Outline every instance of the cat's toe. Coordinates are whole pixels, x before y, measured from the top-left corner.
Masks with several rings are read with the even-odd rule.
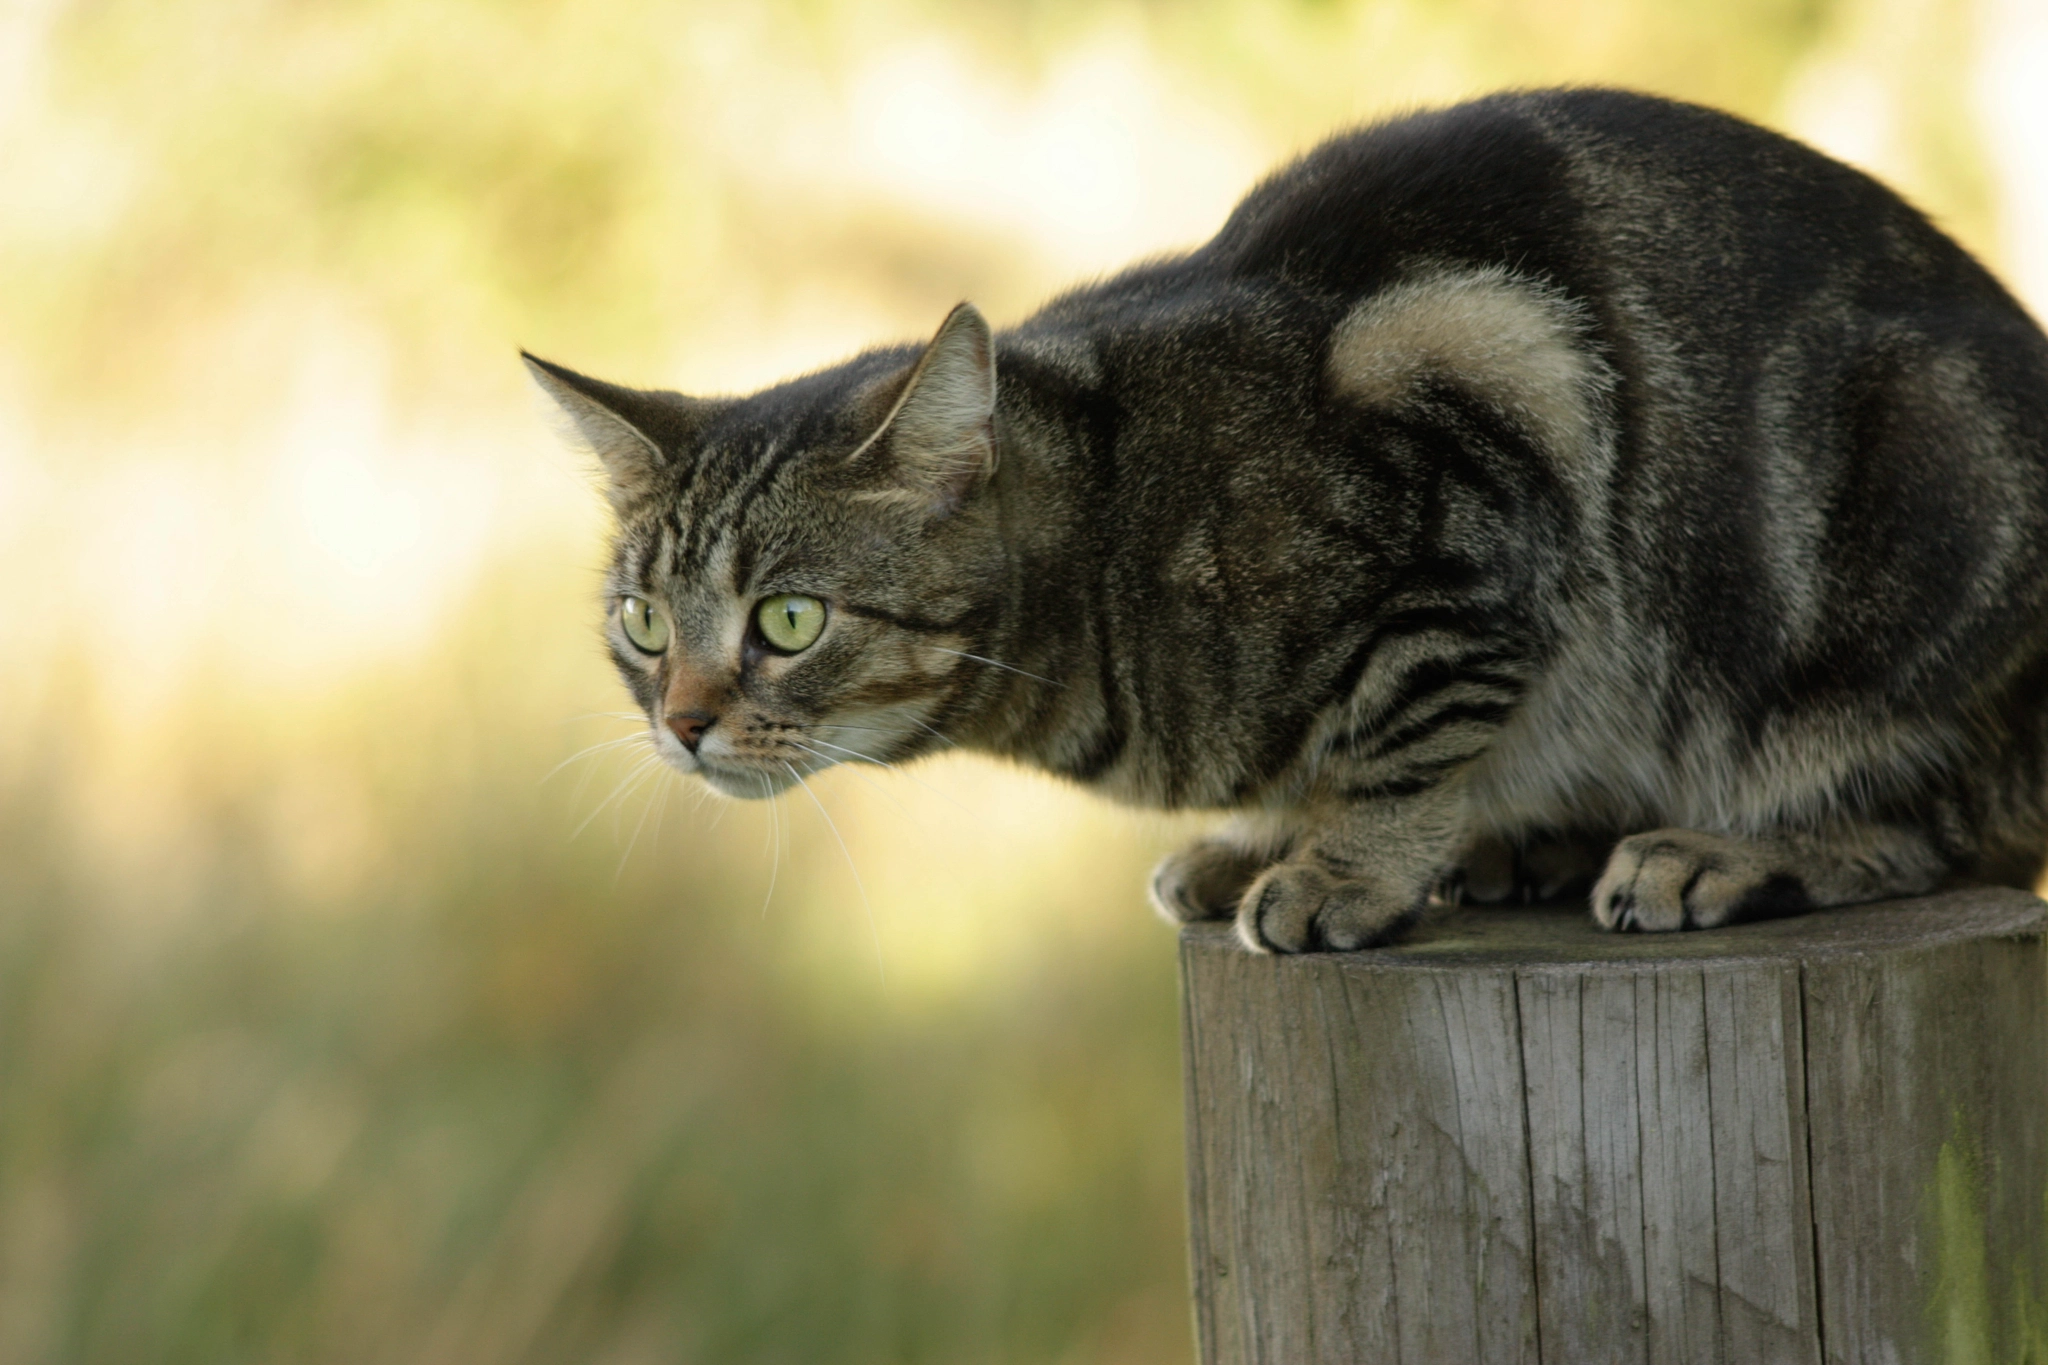
[[[1245,888],[1263,865],[1252,853],[1219,840],[1204,840],[1164,858],[1154,870],[1149,885],[1150,899],[1157,913],[1173,924],[1228,918],[1236,909]]]
[[[1768,912],[1783,880],[1761,847],[1739,840],[1682,829],[1667,829],[1631,836],[1617,844],[1592,894],[1594,918],[1605,928],[1621,932],[1659,932],[1716,927]]]
[[[1600,870],[1603,847],[1575,838],[1533,838],[1520,845],[1489,837],[1476,840],[1462,854],[1451,882],[1459,894],[1454,899],[1480,904],[1544,902],[1591,885]]]
[[[1457,882],[1462,893],[1461,899],[1477,904],[1498,904],[1512,899],[1517,889],[1517,862],[1514,849],[1507,842],[1497,839],[1483,839],[1474,843],[1459,862]]]
[[[1603,856],[1607,851],[1604,844],[1581,838],[1565,838],[1532,844],[1522,855],[1522,883],[1528,899],[1539,902],[1554,900],[1567,894],[1583,894],[1593,885],[1603,868]]]
[[[1282,953],[1354,950],[1379,946],[1390,941],[1418,916],[1424,898],[1419,894],[1404,895],[1367,880],[1340,879],[1314,865],[1290,862],[1271,868],[1248,888],[1237,911],[1238,938],[1255,951]]]

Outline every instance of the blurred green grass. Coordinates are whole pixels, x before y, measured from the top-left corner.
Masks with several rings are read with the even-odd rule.
[[[1033,894],[1087,901],[1108,877],[1124,914],[1071,953],[1050,941],[941,992],[879,971],[836,845],[796,809],[772,901],[760,820],[673,818],[631,855],[602,819],[575,840],[565,833],[595,799],[541,780],[575,746],[567,685],[606,682],[557,582],[565,566],[542,557],[474,603],[448,656],[365,683],[322,715],[279,718],[292,743],[235,722],[251,704],[228,688],[189,698],[171,725],[215,740],[157,764],[155,780],[180,787],[182,868],[109,886],[60,809],[88,765],[75,717],[51,714],[0,805],[0,1286],[0,1357],[10,1361],[1111,1360],[1185,1357],[1172,939],[1134,904],[1148,840],[1110,837],[1065,853],[1080,878],[1042,877]],[[301,868],[273,809],[307,781],[360,796],[342,867]],[[883,922],[883,962],[915,963],[904,927]],[[308,876],[351,883],[338,905],[293,891]],[[1050,904],[1040,926],[1057,932],[1074,908]]]
[[[1874,140],[1879,166],[1980,250],[2010,231],[1970,101],[1982,11],[1955,0],[1236,0],[1098,5],[1071,0],[787,0],[750,6],[525,0],[37,0],[0,11],[0,572],[15,586],[0,614],[0,1365],[155,1362],[1061,1362],[1188,1361],[1173,939],[1140,905],[1143,870],[1186,826],[1119,814],[1017,774],[948,760],[903,775],[835,773],[772,808],[710,802],[637,767],[624,700],[591,634],[598,503],[547,440],[512,361],[517,343],[626,381],[741,388],[881,337],[922,335],[962,295],[1006,320],[1071,280],[1204,235],[1258,170],[1343,122],[1504,85],[1609,80]]]

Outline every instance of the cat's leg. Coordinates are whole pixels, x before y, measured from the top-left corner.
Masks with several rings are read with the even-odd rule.
[[[1549,900],[1590,887],[1601,872],[1609,842],[1585,836],[1544,831],[1509,840],[1492,834],[1473,840],[1444,881],[1444,899],[1457,903],[1497,904],[1515,902],[1526,904]]]
[[[1179,923],[1228,918],[1234,913],[1247,886],[1265,869],[1286,855],[1295,831],[1278,818],[1241,816],[1231,819],[1216,832],[1163,859],[1154,870],[1150,883],[1150,896],[1156,912],[1169,921]]]
[[[1317,811],[1286,858],[1265,871],[1245,892],[1237,913],[1238,936],[1250,948],[1270,952],[1345,951],[1385,944],[1418,917],[1434,884],[1464,838],[1463,790],[1452,780],[1415,794],[1361,801]]]
[[[1789,832],[1748,840],[1683,829],[1663,829],[1626,837],[1615,848],[1591,897],[1594,916],[1603,927],[1619,931],[1665,931],[1701,928],[1800,913],[1819,908],[1924,893],[1938,885],[1950,871],[1950,863],[1924,831],[1905,826],[1855,822],[1816,832]]]

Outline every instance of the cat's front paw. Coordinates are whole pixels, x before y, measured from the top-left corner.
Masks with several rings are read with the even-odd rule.
[[[1602,927],[1619,932],[1659,932],[1716,927],[1743,920],[1797,912],[1812,907],[1798,878],[1777,866],[1765,845],[1682,829],[1664,829],[1628,837],[1617,844],[1592,894],[1592,912]]]
[[[1237,935],[1248,947],[1261,952],[1294,953],[1320,951],[1347,951],[1378,946],[1390,941],[1419,915],[1424,898],[1422,892],[1407,892],[1373,880],[1338,877],[1309,862],[1289,860],[1270,868],[1246,890],[1237,913]]]
[[[1228,918],[1236,910],[1245,889],[1271,859],[1225,839],[1206,838],[1164,858],[1154,870],[1148,889],[1154,909],[1169,922],[1180,923]]]

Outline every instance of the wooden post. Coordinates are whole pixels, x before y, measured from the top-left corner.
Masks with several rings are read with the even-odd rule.
[[[1597,932],[1581,910],[1463,910],[1444,916],[1398,947],[1367,953],[1265,958],[1240,949],[1224,925],[1190,926],[1182,938],[1193,1284],[1203,1365],[1684,1363],[1892,1365],[2048,1361],[2048,906],[2017,891],[1978,889],[1702,933],[1616,936]]]

